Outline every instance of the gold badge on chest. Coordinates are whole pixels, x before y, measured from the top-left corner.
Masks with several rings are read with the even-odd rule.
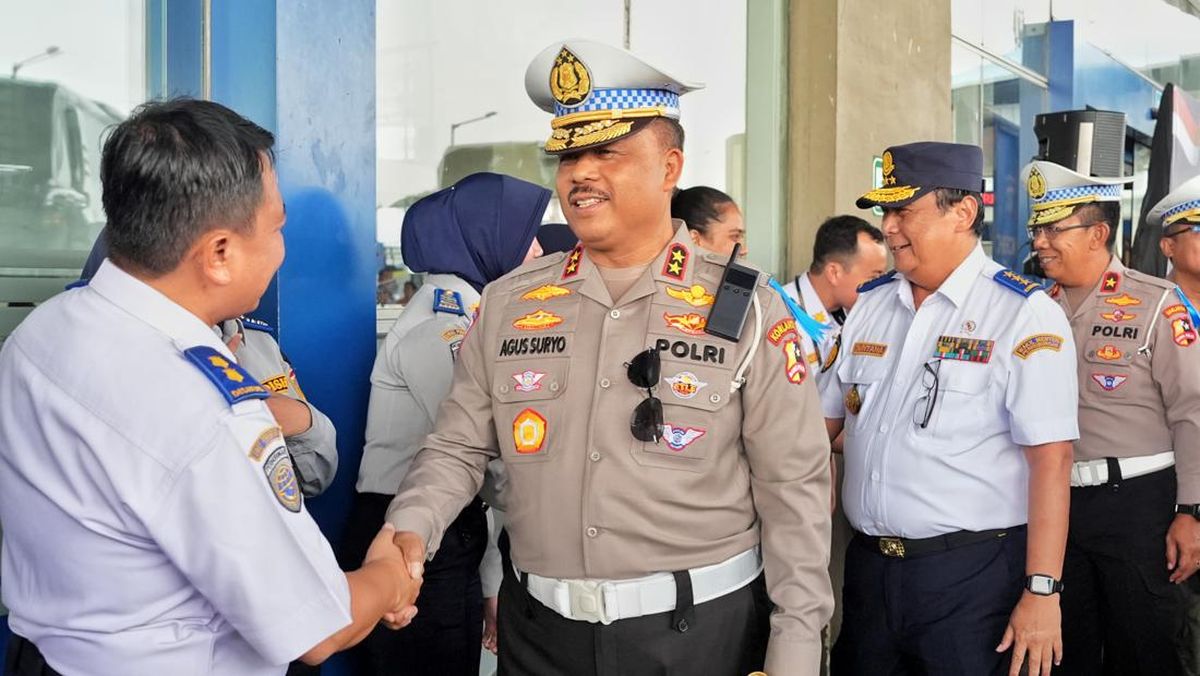
[[[844,401],[846,410],[853,414],[857,415],[860,411],[863,403],[858,388],[858,384],[853,384],[845,396]]]

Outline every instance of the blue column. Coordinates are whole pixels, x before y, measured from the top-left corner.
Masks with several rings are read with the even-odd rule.
[[[287,210],[285,263],[254,314],[277,326],[280,343],[295,368],[306,395],[332,419],[337,429],[340,464],[337,481],[322,495],[306,505],[336,548],[350,506],[363,444],[370,372],[375,354],[375,103],[375,0],[211,0],[211,96],[276,134],[276,168]],[[148,0],[148,44],[163,37],[149,24],[167,13],[166,64],[148,48],[148,72],[152,76],[166,68],[166,92],[199,95],[200,15],[191,13],[200,0]],[[336,657],[321,673],[332,676],[350,673],[348,667]],[[195,16],[196,40],[183,19]],[[171,31],[173,13],[183,38]]]

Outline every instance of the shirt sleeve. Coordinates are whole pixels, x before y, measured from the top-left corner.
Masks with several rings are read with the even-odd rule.
[[[818,365],[817,370],[825,369],[816,383],[819,391],[819,398],[823,416],[829,420],[844,419],[846,416],[842,383],[838,374],[839,367],[844,360],[842,347],[846,344],[847,332],[850,328],[850,317],[837,338],[836,347],[837,351],[827,369],[825,364]],[[827,355],[826,360],[830,360],[831,356]]]
[[[502,559],[498,546],[498,536],[504,525],[504,515],[500,510],[493,508],[488,510],[488,533],[487,546],[479,567],[483,598],[497,597],[503,576]]]
[[[176,475],[159,508],[147,521],[148,531],[177,568],[250,645],[272,664],[287,664],[351,622],[349,587],[329,545],[303,505],[288,453],[276,424],[260,401],[238,403],[237,408],[258,407],[226,418],[207,449]]]
[[[304,432],[287,438],[286,442],[291,453],[301,480],[301,487],[306,497],[313,497],[325,491],[333,481],[336,475],[339,457],[336,442],[336,429],[332,421],[310,402],[301,400],[309,409],[312,420],[310,428]]]
[[[1029,297],[1015,328],[1013,342],[1004,358],[1008,359],[1009,371],[1005,394],[1005,407],[1008,412],[1013,441],[1022,447],[1078,439],[1078,392],[1077,355],[1070,326],[1061,308],[1044,293],[1038,292]]]
[[[437,409],[436,424],[413,461],[388,512],[387,519],[398,531],[414,531],[425,540],[428,557],[433,556],[448,525],[474,496],[479,493],[489,461],[499,457],[499,444],[494,424],[487,351],[490,340],[488,320],[488,297],[492,287],[486,287],[481,302],[479,316],[472,328],[462,340],[449,392]]]
[[[1177,490],[1177,504],[1200,504],[1200,346],[1197,346],[1199,329],[1193,326],[1186,309],[1179,304],[1175,292],[1171,291],[1158,315],[1154,318],[1151,359],[1152,377],[1159,387],[1176,458]]]
[[[771,631],[766,662],[767,673],[816,672],[821,652],[821,631],[832,615],[833,599],[828,569],[831,537],[829,445],[811,369],[803,356],[800,337],[795,331],[772,343],[768,332],[760,340],[742,394],[743,417],[742,436],[750,471],[752,497],[760,520],[762,548],[768,592],[777,609],[771,616]],[[790,316],[774,293],[759,295],[770,299],[764,306],[764,329]]]
[[[433,428],[438,406],[449,393],[454,364],[451,354],[451,345],[441,338],[446,326],[435,318],[430,318],[394,339],[387,340],[378,358],[371,377],[371,392],[368,410],[365,454],[371,461],[363,464],[360,472],[380,472],[384,477],[372,477],[371,485],[386,479],[386,493],[396,493],[424,439]]]

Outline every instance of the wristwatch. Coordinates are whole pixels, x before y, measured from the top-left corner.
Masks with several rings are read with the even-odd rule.
[[[1200,521],[1200,504],[1176,504],[1176,514],[1187,514]]]
[[[1049,596],[1063,591],[1064,586],[1062,582],[1050,576],[1041,574],[1034,574],[1027,577],[1025,581],[1025,588],[1033,594],[1041,596]]]

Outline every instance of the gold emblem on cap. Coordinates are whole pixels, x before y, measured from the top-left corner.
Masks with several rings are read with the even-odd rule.
[[[885,151],[882,157],[882,169],[884,177],[890,177],[895,167],[892,155],[890,151]]]
[[[1044,177],[1038,169],[1035,167],[1031,169],[1027,182],[1027,188],[1028,194],[1031,199],[1038,200],[1042,198],[1046,195],[1047,187],[1046,181]]]
[[[588,98],[592,89],[590,73],[587,67],[569,50],[564,46],[556,57],[554,65],[551,70],[549,82],[552,95],[557,102],[564,106],[578,105]]]

